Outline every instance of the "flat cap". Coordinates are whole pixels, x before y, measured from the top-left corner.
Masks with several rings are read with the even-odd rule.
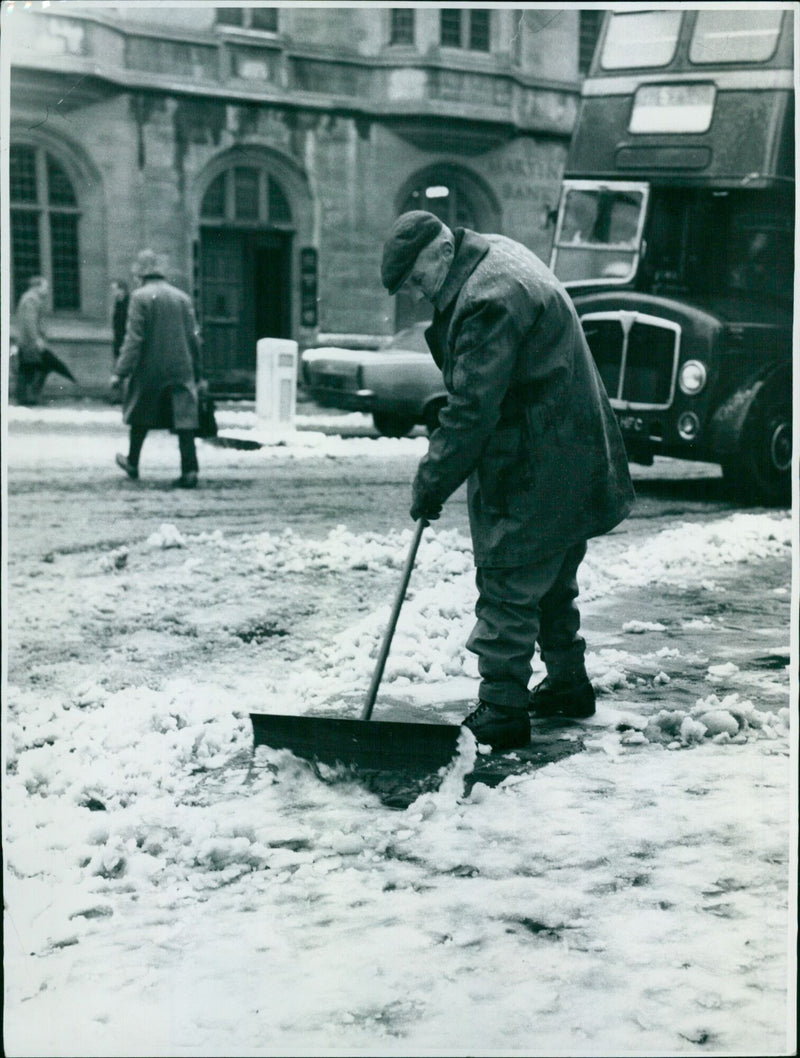
[[[413,268],[419,254],[443,229],[443,222],[431,212],[415,210],[400,215],[391,228],[384,245],[381,272],[382,283],[392,296],[396,293],[408,277]]]

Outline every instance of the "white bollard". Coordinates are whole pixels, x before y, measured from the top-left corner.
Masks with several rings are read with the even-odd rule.
[[[267,434],[278,434],[295,430],[298,344],[295,340],[272,338],[262,338],[257,341],[256,402],[255,410],[258,430]]]

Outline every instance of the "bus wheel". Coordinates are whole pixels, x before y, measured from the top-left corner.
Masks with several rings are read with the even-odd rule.
[[[773,393],[757,401],[746,422],[743,433],[740,459],[724,467],[724,473],[739,494],[750,502],[789,507],[791,503],[792,427],[792,409],[789,401]]]
[[[414,420],[406,416],[383,412],[373,412],[373,422],[376,429],[383,436],[398,438],[407,436],[415,426]]]

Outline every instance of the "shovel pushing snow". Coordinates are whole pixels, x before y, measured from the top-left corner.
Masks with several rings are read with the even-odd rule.
[[[461,726],[449,725],[371,720],[374,704],[426,521],[418,520],[403,571],[401,581],[360,718],[354,719],[250,713],[254,734],[254,748],[264,744],[276,749],[288,749],[297,756],[312,762],[349,768],[402,773],[410,777],[418,777],[434,773],[451,761],[455,753]]]

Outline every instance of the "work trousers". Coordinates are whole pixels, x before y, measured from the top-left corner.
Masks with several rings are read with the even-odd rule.
[[[197,472],[199,468],[196,451],[194,430],[178,430],[177,432],[181,462],[181,474],[185,475],[191,472]],[[146,427],[132,425],[130,429],[128,462],[134,466],[138,466],[142,446],[149,431]]]
[[[527,708],[532,669],[531,662],[537,642],[549,676],[555,679],[573,681],[585,675],[584,659],[585,641],[579,634],[580,616],[576,601],[578,595],[577,570],[586,553],[586,542],[582,541],[565,551],[538,564],[509,568],[477,568],[476,580],[479,594],[476,606],[476,624],[468,639],[467,648],[478,656],[478,667],[481,678],[479,696],[481,701],[513,708]]]

